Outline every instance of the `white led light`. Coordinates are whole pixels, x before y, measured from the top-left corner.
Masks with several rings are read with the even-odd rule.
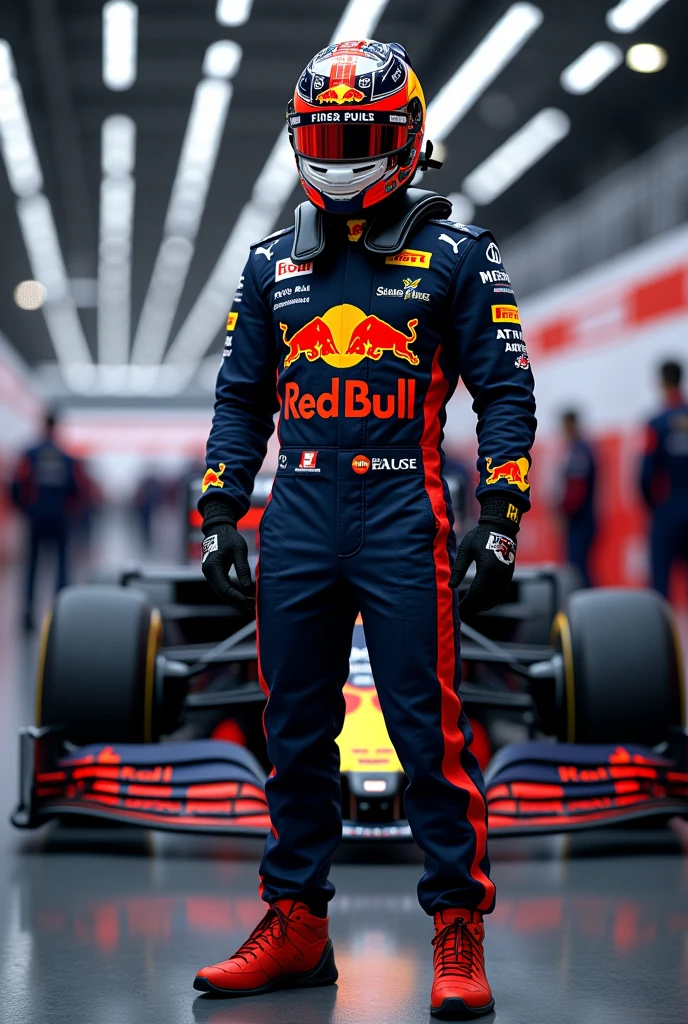
[[[206,77],[230,79],[236,75],[242,59],[242,49],[236,42],[229,40],[223,40],[211,44],[206,51],[203,66],[203,73]]]
[[[333,33],[329,43],[370,38],[373,34],[389,0],[349,0],[340,20]]]
[[[116,91],[122,91],[130,88],[136,80],[137,66],[138,6],[130,0],[110,0],[103,6],[103,82],[109,89]]]
[[[129,349],[131,305],[131,251],[134,216],[135,182],[129,174],[119,177],[106,176],[101,182],[100,201],[100,232],[97,305],[98,313],[98,356],[100,364],[115,365],[126,363]]]
[[[0,40],[0,88],[13,78],[16,77],[16,72],[10,46],[5,40]]]
[[[18,283],[14,291],[14,301],[19,308],[29,311],[40,309],[43,305],[46,299],[47,291],[45,287],[41,282],[34,280],[29,280]]]
[[[33,196],[42,189],[43,179],[31,129],[28,119],[21,89],[15,78],[0,78],[0,143],[11,188],[17,196]]]
[[[99,255],[97,291],[98,353],[100,365],[98,387],[106,393],[116,393],[113,382],[127,379],[118,371],[128,360],[131,329],[131,257],[136,186],[132,173],[135,167],[136,147],[136,126],[132,119],[123,115],[112,115],[103,122],[101,133],[101,162],[103,174],[100,192]],[[102,370],[102,366],[112,368],[112,374]]]
[[[483,205],[490,203],[504,192],[570,132],[570,119],[564,112],[555,108],[544,108],[496,150],[463,181],[463,189],[474,202]]]
[[[370,793],[382,793],[386,791],[387,785],[385,780],[375,780],[367,779],[363,781],[363,791]]]
[[[481,95],[522,48],[543,21],[543,12],[532,3],[520,2],[512,5],[440,91],[428,107],[426,136],[433,141],[441,141],[449,135]]]
[[[216,10],[216,19],[222,25],[235,27],[245,24],[248,20],[250,16],[253,0],[218,0]]]
[[[66,381],[71,388],[87,387],[91,357],[80,319],[72,297],[50,202],[41,192],[43,178],[21,89],[16,77],[15,65],[9,43],[0,39],[0,144],[11,188],[19,197],[16,212],[35,282],[24,282],[15,290],[15,300],[21,308],[42,308],[47,328]],[[27,301],[39,304],[29,307]]]
[[[232,95],[232,85],[217,79],[206,79],[197,85],[164,225],[164,239],[158,254],[138,324],[132,351],[132,361],[141,364],[156,364],[162,358],[194,252],[194,245],[205,206]]]
[[[43,194],[18,200],[17,212],[21,229],[34,278],[42,282],[46,289],[45,318],[58,359],[66,370],[66,363],[89,364],[91,357],[79,317],[69,291],[69,287],[61,250],[50,203]]]
[[[667,52],[662,47],[652,44],[638,44],[629,48],[626,57],[626,64],[632,70],[642,73],[654,73],[663,69],[668,61]]]
[[[568,92],[577,95],[585,94],[591,91],[623,63],[623,54],[619,47],[610,42],[599,42],[592,45],[563,71],[560,77],[561,86]]]
[[[134,169],[136,144],[136,125],[132,119],[124,115],[112,115],[103,122],[101,133],[101,163],[103,175],[115,177],[132,174]]]
[[[659,9],[665,4],[668,0],[622,0],[616,6],[608,11],[606,15],[606,21],[609,28],[620,33],[631,33],[642,25]]]

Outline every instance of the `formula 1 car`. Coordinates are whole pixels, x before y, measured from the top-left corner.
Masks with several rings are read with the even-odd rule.
[[[153,828],[261,836],[270,828],[264,785],[269,766],[262,728],[263,693],[258,681],[254,620],[217,601],[198,568],[122,572],[118,585],[73,586],[62,591],[43,629],[38,670],[35,725],[21,730],[20,800],[12,820],[17,827],[34,827],[51,818],[84,815]],[[505,723],[526,742],[498,749],[486,771],[491,834],[524,834],[580,828],[652,815],[660,819],[688,812],[688,771],[679,652],[670,607],[653,591],[613,589],[574,590],[565,570],[517,568],[507,602],[461,625],[463,669],[461,697],[475,728],[496,747]],[[347,712],[339,745],[345,839],[410,839],[403,808],[404,773],[387,733],[368,659],[363,623],[354,629],[349,678],[344,688]]]

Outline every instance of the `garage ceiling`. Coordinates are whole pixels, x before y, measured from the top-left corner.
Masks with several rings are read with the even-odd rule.
[[[95,279],[97,271],[101,124],[110,113],[128,114],[137,124],[136,199],[132,261],[132,326],[135,330],[162,237],[163,224],[196,85],[200,82],[205,51],[217,39],[231,39],[241,44],[243,55],[193,257],[171,333],[173,339],[202,290],[282,128],[284,106],[299,72],[312,54],[328,41],[344,9],[345,0],[255,0],[249,22],[233,29],[217,24],[214,0],[139,0],[138,78],[127,92],[110,92],[102,82],[102,4],[93,0],[3,0],[0,10],[0,37],[10,43],[70,278]],[[477,210],[473,219],[490,227],[499,239],[513,234],[687,122],[685,68],[688,64],[688,11],[683,0],[670,0],[636,33],[616,37],[604,24],[612,0],[536,0],[545,17],[540,27],[448,138],[445,167],[423,183],[445,193],[458,192],[464,177],[542,107],[555,106],[567,112],[573,124],[569,136],[494,203]],[[503,0],[389,0],[376,32],[377,38],[400,41],[408,47],[429,101],[511,4]],[[16,283],[32,276],[16,213],[16,200],[0,160],[0,221],[3,227],[3,258],[0,264],[0,328],[29,365],[54,361],[55,354],[42,312],[19,311],[12,298]],[[656,75],[639,75],[622,66],[589,95],[571,97],[559,85],[559,73],[593,42],[612,38],[623,48],[639,40],[660,43],[669,52],[668,68]],[[79,313],[88,344],[96,360],[96,309],[83,307]],[[296,192],[282,213],[281,223],[288,223]],[[220,323],[211,352],[218,350]]]

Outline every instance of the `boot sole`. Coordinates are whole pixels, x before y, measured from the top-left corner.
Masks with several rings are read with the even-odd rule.
[[[439,1007],[435,1008],[431,1007],[431,1015],[437,1018],[447,1020],[470,1020],[478,1018],[491,1012],[494,1008],[494,998],[487,1004],[481,1007],[470,1007],[461,998],[446,998]]]
[[[338,973],[335,963],[332,943],[329,939],[319,963],[311,971],[298,974],[283,975],[264,985],[253,989],[226,989],[218,987],[204,977],[196,977],[193,986],[195,990],[228,998],[232,998],[261,995],[275,990],[324,986],[334,984],[338,978]]]

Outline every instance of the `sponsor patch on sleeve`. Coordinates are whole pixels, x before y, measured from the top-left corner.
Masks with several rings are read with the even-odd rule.
[[[234,331],[238,318],[238,312],[230,312],[227,319],[226,329],[228,333],[229,332]]]
[[[493,322],[499,323],[503,323],[507,322],[521,324],[518,306],[510,304],[496,304],[491,306]]]

